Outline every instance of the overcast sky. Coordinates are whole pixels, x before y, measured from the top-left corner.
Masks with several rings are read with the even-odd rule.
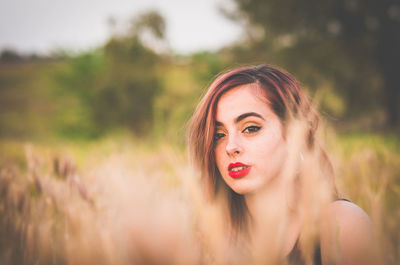
[[[217,6],[230,0],[0,0],[0,49],[7,48],[13,48],[21,52],[35,52],[44,53],[62,49],[77,51],[84,50],[101,45],[110,36],[110,29],[107,25],[107,19],[112,16],[121,24],[138,14],[150,9],[156,9],[165,17],[167,25],[167,38],[173,50],[180,53],[189,53],[197,50],[210,49],[216,49],[238,39],[240,34],[240,27],[221,15]]]

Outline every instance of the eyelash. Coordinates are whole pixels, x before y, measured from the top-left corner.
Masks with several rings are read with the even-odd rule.
[[[245,128],[242,132],[242,133],[251,134],[258,132],[261,128],[260,126],[256,126],[252,125],[253,126],[249,126]],[[225,134],[223,133],[215,133],[214,136],[214,140],[217,141],[225,136]]]
[[[250,134],[258,132],[261,128],[262,127],[258,126],[252,125],[253,126],[249,126],[245,128],[242,132],[244,133],[248,133]]]
[[[226,135],[223,133],[215,133],[214,136],[214,140],[217,141]]]

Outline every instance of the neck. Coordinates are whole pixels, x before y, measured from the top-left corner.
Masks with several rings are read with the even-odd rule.
[[[269,182],[267,186],[262,189],[252,193],[247,194],[244,196],[249,212],[251,216],[253,225],[258,225],[260,219],[268,218],[269,219],[273,217],[277,214],[283,212],[282,210],[287,208],[287,201],[286,190],[285,185],[281,178],[277,178]]]
[[[246,194],[245,199],[251,218],[251,232],[253,236],[253,241],[255,245],[260,245],[267,246],[274,250],[281,255],[287,255],[292,249],[298,237],[300,229],[300,224],[298,216],[295,210],[289,208],[291,203],[289,196],[291,189],[283,179],[278,177],[264,189],[251,194]]]

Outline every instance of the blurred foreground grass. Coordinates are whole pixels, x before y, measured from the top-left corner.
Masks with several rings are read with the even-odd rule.
[[[0,140],[0,258],[3,264],[209,264],[231,264],[221,241],[223,237],[215,212],[202,203],[199,195],[198,174],[191,169],[185,148],[167,142],[136,139],[126,133],[93,141],[33,143],[5,140]],[[400,258],[400,141],[398,137],[373,134],[346,134],[329,137],[328,150],[336,167],[336,182],[341,195],[361,206],[372,218],[377,233],[383,264],[397,264]],[[197,230],[203,231],[200,236]]]

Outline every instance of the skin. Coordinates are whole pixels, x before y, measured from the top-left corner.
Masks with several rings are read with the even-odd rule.
[[[286,142],[283,136],[283,128],[279,118],[270,108],[263,91],[254,84],[247,84],[233,88],[222,95],[217,105],[216,122],[217,126],[215,135],[217,140],[215,150],[217,166],[226,184],[237,193],[244,195],[247,206],[252,217],[252,226],[255,234],[259,234],[265,224],[276,221],[270,217],[287,215],[281,211],[287,209],[287,184],[279,177],[287,157],[287,149]],[[280,242],[274,242],[273,246],[279,246],[284,255],[288,254],[293,247],[300,231],[300,223],[297,214],[290,212],[290,218],[284,219],[288,221],[286,225],[287,233]],[[249,174],[244,177],[236,179],[229,176],[228,165],[236,162],[240,162],[251,167]],[[239,116],[247,113],[253,113],[258,114],[249,116],[237,122]],[[276,214],[265,216],[265,209]]]
[[[263,189],[278,176],[286,157],[286,149],[285,142],[282,136],[282,126],[280,121],[263,99],[261,91],[254,85],[244,85],[232,89],[222,95],[217,105],[216,122],[217,126],[216,131],[216,135],[217,141],[215,149],[217,166],[224,180],[236,193],[249,195],[254,194]],[[228,168],[229,164],[239,162],[251,166],[249,174],[242,178],[235,179],[229,176]],[[237,120],[242,114],[255,113],[251,115],[237,122]]]
[[[245,84],[231,89],[222,95],[218,102],[216,116],[215,148],[216,162],[221,175],[227,185],[235,192],[243,195],[252,218],[253,226],[256,230],[265,226],[265,209],[269,209],[268,213],[281,211],[286,217],[279,222],[285,222],[286,228],[282,241],[278,242],[283,256],[287,255],[293,248],[299,236],[301,223],[299,215],[296,211],[287,210],[289,194],[288,184],[283,179],[280,174],[284,166],[288,151],[286,142],[283,136],[283,129],[282,124],[276,114],[272,111],[262,90],[254,84]],[[320,223],[321,251],[323,264],[376,264],[376,255],[374,254],[372,224],[367,214],[355,204],[343,201],[332,202],[321,214]],[[249,174],[241,178],[233,178],[229,176],[228,164],[239,162],[251,166]]]
[[[359,207],[351,202],[343,201],[335,201],[328,206],[322,214],[320,231],[321,237],[321,248],[322,260],[324,265],[337,264],[346,264],[350,265],[363,264],[380,264],[378,258],[377,248],[373,243],[377,241],[373,233],[373,225],[368,215]]]

